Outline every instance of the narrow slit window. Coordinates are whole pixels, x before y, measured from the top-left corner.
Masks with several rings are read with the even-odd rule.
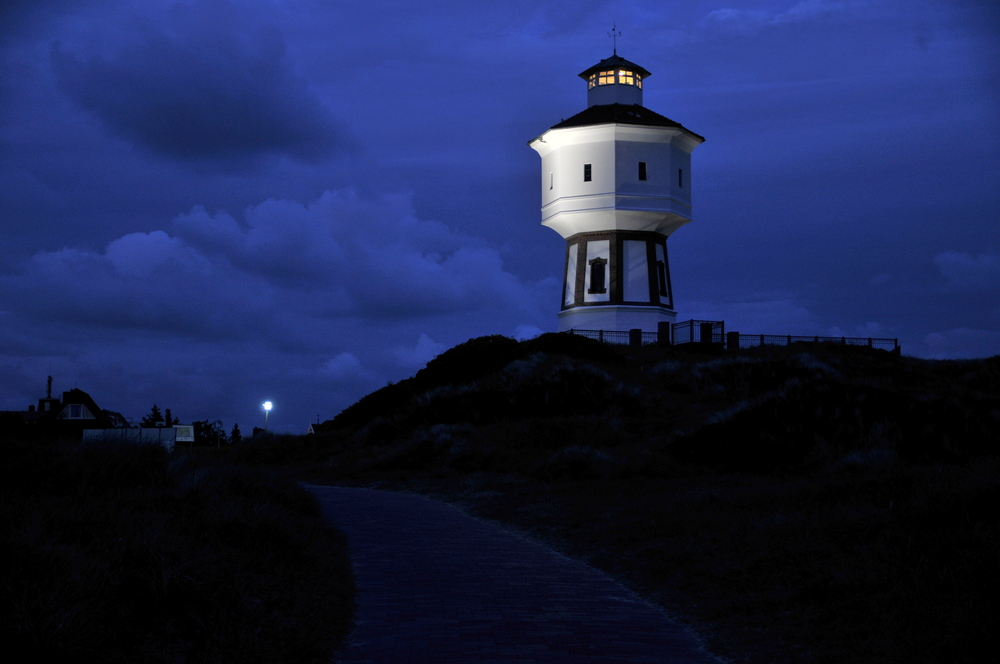
[[[586,183],[592,181],[592,164],[584,164],[584,174],[583,178]]]
[[[554,173],[550,171],[549,185],[549,189],[552,190],[554,187]]]
[[[657,269],[657,272],[659,291],[660,296],[668,296],[666,274],[666,267],[664,261],[657,261],[656,265]]]
[[[678,186],[679,188],[683,188],[684,184],[683,169],[679,169],[678,172]]]
[[[591,272],[590,277],[590,287],[587,292],[591,294],[599,294],[606,293],[606,270],[607,260],[603,258],[596,258],[589,261],[590,268]]]
[[[647,181],[647,163],[642,161],[638,162],[638,179],[641,181]]]

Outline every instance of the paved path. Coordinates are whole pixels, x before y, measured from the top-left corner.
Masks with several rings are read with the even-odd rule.
[[[358,588],[358,604],[355,629],[337,660],[343,664],[385,662],[442,664],[476,662],[599,663],[713,663],[718,661],[703,652],[685,629],[667,619],[664,614],[600,572],[490,524],[465,515],[453,507],[414,495],[364,489],[310,486],[328,518],[348,536]]]

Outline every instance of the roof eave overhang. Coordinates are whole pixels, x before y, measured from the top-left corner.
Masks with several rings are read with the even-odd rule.
[[[592,66],[578,75],[586,81],[592,73],[610,68],[616,68],[621,67],[630,69],[641,75],[644,78],[651,76],[651,73],[640,66],[616,55],[612,56]]]

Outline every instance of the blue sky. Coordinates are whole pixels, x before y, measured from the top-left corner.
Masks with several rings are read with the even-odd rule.
[[[155,402],[185,419],[218,419],[247,429],[262,422],[261,401],[275,401],[271,423],[292,432],[331,416],[367,392],[410,375],[441,350],[481,334],[527,335],[556,329],[564,241],[540,224],[539,159],[526,142],[586,106],[586,84],[575,75],[611,53],[610,23],[620,28],[618,53],[650,70],[644,105],[708,138],[693,154],[694,221],[670,237],[670,260],[679,318],[721,319],[742,332],[899,337],[905,353],[942,359],[1000,354],[1000,11],[993,2],[803,0],[756,2],[422,2],[37,0],[0,7],[0,409],[21,409],[41,396],[50,368],[57,389],[84,388],[102,405],[138,419]]]

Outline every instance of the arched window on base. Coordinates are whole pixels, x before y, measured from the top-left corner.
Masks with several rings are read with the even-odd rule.
[[[595,258],[589,261],[590,273],[590,287],[587,292],[591,294],[602,294],[607,292],[606,285],[606,268],[608,261],[603,258]]]

